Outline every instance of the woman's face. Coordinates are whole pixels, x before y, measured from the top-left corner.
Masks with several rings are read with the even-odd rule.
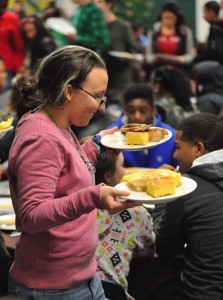
[[[169,11],[166,11],[161,14],[161,19],[162,25],[166,26],[167,27],[175,27],[176,22],[177,20],[177,16],[173,13]]]
[[[105,108],[105,102],[99,108],[99,102],[92,96],[87,93],[89,93],[102,99],[105,97],[105,93],[107,88],[108,80],[108,76],[106,70],[102,68],[98,68],[94,67],[88,75],[86,79],[80,86],[84,90],[78,89],[71,89],[71,95],[70,100],[66,102],[67,109],[69,121],[73,125],[82,127],[87,126],[90,120],[94,115],[98,111],[103,111]]]
[[[30,40],[34,40],[37,34],[37,31],[35,26],[34,23],[26,23],[23,25],[23,29],[27,38]]]

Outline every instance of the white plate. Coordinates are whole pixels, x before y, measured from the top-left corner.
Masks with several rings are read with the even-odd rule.
[[[114,149],[124,150],[131,151],[137,151],[152,148],[161,144],[169,140],[172,136],[172,132],[166,129],[168,132],[168,134],[158,142],[150,142],[145,145],[127,145],[126,143],[125,134],[124,134],[119,131],[116,132],[112,134],[103,136],[101,140],[101,144],[106,147]],[[152,127],[150,128],[154,128],[156,127]]]
[[[137,53],[122,52],[120,51],[108,51],[108,54],[115,57],[128,59],[132,59],[140,61],[143,61],[144,59],[144,55]]]
[[[0,214],[3,214],[2,211],[8,210],[10,211],[11,209],[13,213],[13,208],[12,201],[10,197],[0,197]]]
[[[57,17],[52,17],[47,19],[45,25],[46,27],[56,31],[59,33],[64,34],[62,35],[76,34],[76,30],[72,24],[67,20],[63,18]]]
[[[16,229],[16,228],[15,224],[7,225],[9,224],[0,224],[0,229],[3,230],[15,231]]]
[[[5,215],[1,215],[0,218],[0,229],[9,230],[15,230],[15,214],[7,214]]]
[[[7,132],[11,131],[14,127],[15,126],[12,126],[8,128],[3,130],[0,130],[0,138],[2,138]]]
[[[0,181],[0,196],[10,196],[9,181],[7,180],[3,180],[5,181]]]
[[[182,177],[182,182],[181,186],[177,187],[176,190],[176,194],[172,195],[163,196],[161,197],[155,198],[151,196],[145,192],[141,191],[136,191],[129,188],[126,182],[122,182],[115,186],[115,188],[120,189],[118,190],[130,191],[130,196],[123,198],[128,200],[137,201],[148,204],[164,204],[175,200],[180,197],[184,196],[190,193],[196,189],[197,185],[197,183],[193,180],[187,177]],[[120,199],[122,197],[119,197],[119,201]]]

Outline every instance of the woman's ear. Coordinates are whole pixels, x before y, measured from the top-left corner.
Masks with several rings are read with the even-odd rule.
[[[71,101],[72,97],[73,88],[72,87],[69,83],[65,88],[64,92],[64,96],[66,100]]]

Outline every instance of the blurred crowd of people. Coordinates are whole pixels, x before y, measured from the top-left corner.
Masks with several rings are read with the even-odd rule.
[[[221,82],[223,43],[222,34],[223,27],[220,15],[220,4],[215,1],[208,1],[203,8],[203,17],[210,25],[210,32],[206,43],[198,43],[195,36],[180,7],[174,2],[166,2],[161,8],[154,25],[146,32],[142,25],[136,21],[132,24],[116,15],[113,8],[116,4],[114,0],[69,0],[78,6],[72,18],[68,19],[62,9],[57,7],[53,0],[43,11],[41,15],[26,16],[22,1],[15,1],[13,11],[7,9],[8,0],[3,0],[0,4],[0,27],[5,29],[0,31],[1,87],[1,120],[9,115],[17,116],[16,105],[11,105],[11,102],[19,101],[20,113],[23,104],[17,94],[13,100],[13,86],[19,77],[31,74],[41,59],[54,50],[69,44],[87,47],[99,53],[105,61],[109,77],[107,92],[108,101],[106,112],[98,112],[90,122],[89,126],[85,128],[72,128],[79,138],[96,134],[101,127],[112,125],[122,112],[125,104],[124,99],[125,90],[134,84],[143,83],[151,86],[156,110],[162,121],[175,128],[181,120],[200,111],[212,113],[221,116],[223,107]],[[7,147],[1,146],[0,156],[3,163],[7,159]],[[15,117],[14,124],[19,120]],[[25,112],[29,109],[23,106]],[[1,144],[6,144],[3,138]],[[133,54],[132,58],[127,54]]]

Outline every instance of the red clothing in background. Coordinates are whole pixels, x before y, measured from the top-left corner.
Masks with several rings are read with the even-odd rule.
[[[178,46],[179,40],[179,36],[176,34],[172,34],[170,35],[164,34],[160,32],[160,33],[157,40],[157,52],[164,54],[175,55],[177,55]]]
[[[25,55],[24,48],[22,40],[19,29],[19,18],[16,13],[8,11],[6,11],[1,15],[0,16],[0,56],[2,59],[7,69],[14,72],[17,72],[20,67],[23,66],[23,63]]]

